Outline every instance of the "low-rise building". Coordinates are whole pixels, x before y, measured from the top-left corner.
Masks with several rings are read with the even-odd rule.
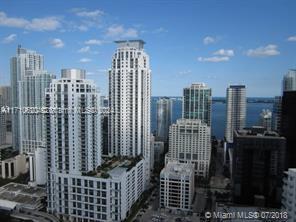
[[[44,200],[46,196],[45,190],[44,188],[36,187],[31,187],[24,184],[10,183],[0,187],[0,209],[7,210],[14,210],[15,207],[20,208],[18,209],[22,208],[30,210],[39,210],[43,208],[44,208]]]
[[[144,159],[139,157],[127,159],[113,158],[105,160],[105,162],[94,171],[89,172],[82,175],[74,175],[70,174],[56,173],[51,188],[60,191],[53,194],[55,194],[53,198],[56,201],[48,204],[48,211],[59,216],[62,220],[71,221],[101,221],[122,221],[128,216],[133,205],[138,199],[144,191]]]
[[[175,161],[172,161],[167,163],[167,164],[160,174],[160,207],[168,209],[186,211],[192,211],[192,203],[194,196],[194,165],[189,163],[179,163]]]
[[[14,178],[22,174],[27,172],[26,163],[26,159],[25,155],[17,155],[0,161],[0,177],[4,179],[7,178]]]

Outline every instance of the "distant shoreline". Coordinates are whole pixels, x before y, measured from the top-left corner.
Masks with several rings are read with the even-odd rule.
[[[274,102],[274,98],[272,97],[248,97],[247,99],[247,103],[272,103]],[[226,97],[213,97],[212,102],[215,103],[226,103]],[[182,97],[169,97],[169,96],[167,97],[175,100],[182,100]],[[152,99],[156,99],[161,98],[164,96],[152,96]]]

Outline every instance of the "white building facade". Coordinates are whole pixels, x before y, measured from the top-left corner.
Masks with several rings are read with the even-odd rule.
[[[144,50],[144,42],[141,40],[132,40],[130,41],[116,41],[117,45],[117,49],[112,59],[112,67],[109,73],[109,105],[110,109],[109,128],[108,133],[109,131],[109,155],[116,156],[121,156],[134,157],[139,155],[144,157],[146,162],[146,172],[145,176],[148,186],[150,175],[150,121],[151,82],[151,72],[149,62],[149,57]]]
[[[296,217],[296,169],[294,168],[289,168],[288,171],[285,172],[285,175],[283,179],[283,183],[282,202],[282,206],[284,210],[288,213],[288,222],[294,222]]]
[[[271,111],[267,109],[263,109],[261,113],[260,114],[260,125],[265,128],[266,128],[267,131],[271,131],[272,129],[272,113]]]
[[[194,164],[194,171],[197,176],[207,177],[209,173],[209,169],[211,156],[211,131],[209,126],[205,123],[198,119],[178,119],[176,123],[171,125],[169,135],[169,151],[165,158],[166,158],[166,163],[170,160],[176,160],[182,163],[190,163]]]
[[[65,221],[85,221],[89,222],[114,221],[123,221],[129,214],[132,206],[142,194],[144,190],[144,168],[145,162],[142,160],[129,170],[125,167],[121,167],[119,166],[108,172],[109,176],[108,178],[103,178],[100,176],[88,176],[57,173],[53,175],[55,181],[53,190],[59,190],[51,195],[55,201],[53,206],[49,206],[48,211],[57,215]]]
[[[20,139],[20,153],[28,154],[29,153],[34,153],[37,148],[44,148],[44,136],[43,119],[43,115],[41,111],[45,104],[45,94],[46,88],[48,88],[52,80],[55,76],[43,70],[36,70],[32,71],[28,71],[21,81],[19,81],[19,105],[22,109],[22,111],[19,115]]]
[[[296,69],[292,69],[288,70],[288,73],[284,76],[283,81],[283,91],[295,91],[296,89]]]
[[[160,172],[160,207],[168,209],[186,211],[192,211],[192,203],[194,196],[194,165],[190,164],[174,162],[168,162],[164,169]]]
[[[4,102],[3,97],[0,93],[0,145],[2,145],[6,143],[6,121],[5,114],[1,112],[1,110],[4,105]]]
[[[106,160],[102,165],[101,152],[101,139],[100,97],[97,88],[93,82],[85,79],[85,71],[76,69],[67,69],[62,71],[62,78],[57,80],[53,80],[46,94],[46,106],[52,110],[52,113],[47,113],[45,118],[46,124],[47,171],[47,176],[48,212],[57,215],[62,221],[123,221],[129,214],[132,206],[142,194],[144,190],[145,180],[145,161],[139,157],[135,160],[129,158],[123,159],[114,156],[114,160]]]
[[[44,61],[43,55],[39,54],[34,51],[25,49],[18,45],[17,51],[17,55],[11,58],[10,63],[10,75],[12,92],[11,97],[11,104],[13,108],[20,108],[20,86],[19,82],[23,80],[25,76],[31,75],[35,71],[39,71],[44,70],[44,64],[43,59]],[[19,150],[21,145],[20,118],[20,112],[16,110],[12,116],[12,127],[13,149]]]

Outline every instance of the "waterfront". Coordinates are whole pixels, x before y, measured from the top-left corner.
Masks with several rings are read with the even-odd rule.
[[[218,102],[213,102],[212,107],[212,132],[213,136],[215,136],[219,139],[223,139],[224,135],[224,131],[226,122],[226,104],[222,100]],[[258,125],[259,117],[260,114],[263,109],[267,109],[272,110],[272,103],[268,102],[260,102],[264,100],[260,100],[259,102],[254,102],[254,99],[251,98],[247,104],[247,117],[246,126]],[[173,106],[173,122],[182,117],[182,101],[179,99],[174,99]],[[152,101],[151,109],[151,119],[152,123],[151,124],[152,132],[156,131],[156,102],[159,97],[153,97],[151,101]],[[272,99],[268,99],[269,102]]]

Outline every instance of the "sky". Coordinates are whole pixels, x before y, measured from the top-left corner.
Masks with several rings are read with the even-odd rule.
[[[115,40],[141,39],[145,41],[145,51],[149,54],[152,73],[152,96],[181,96],[183,88],[188,86],[192,83],[203,82],[212,88],[213,96],[225,96],[227,85],[232,84],[246,84],[248,97],[270,97],[281,94],[281,83],[283,75],[290,69],[296,68],[296,0],[250,0],[246,1],[228,0],[210,0],[206,1],[190,0],[158,0],[128,1],[102,0],[98,1],[90,0],[77,0],[25,1],[9,0],[0,2],[0,85],[7,85],[10,81],[9,59],[16,54],[16,49],[19,44],[23,47],[34,50],[45,56],[45,69],[59,76],[61,68],[82,68],[87,70],[87,79],[93,79],[103,95],[107,95],[108,87],[107,71],[110,67],[112,55],[116,48]]]

